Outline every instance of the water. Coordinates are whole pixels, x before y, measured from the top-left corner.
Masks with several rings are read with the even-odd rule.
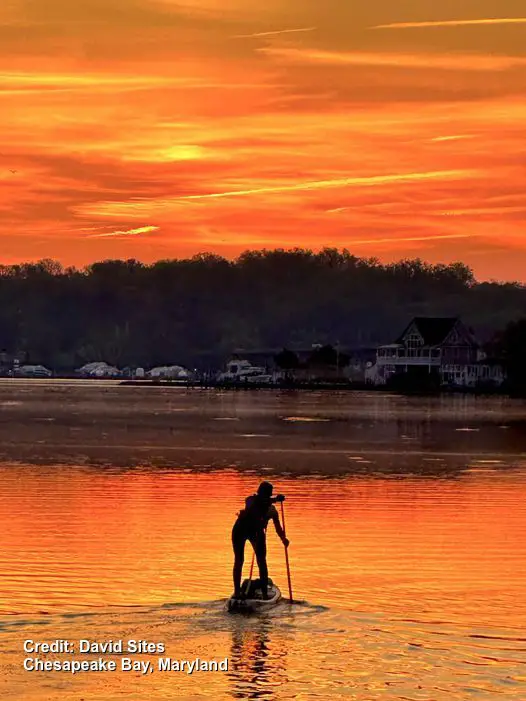
[[[526,661],[526,407],[523,402],[465,397],[413,399],[377,394],[218,392],[118,387],[111,383],[0,383],[0,572],[0,691],[2,699],[112,701],[116,699],[357,699],[420,700],[526,698]],[[268,613],[248,617],[224,613],[224,598],[231,592],[230,530],[235,514],[262,477],[270,477],[287,498],[285,508],[295,604],[284,603]],[[133,672],[66,674],[23,671],[23,640],[145,640],[163,643],[172,658],[230,660],[227,672],[156,673],[144,676]],[[270,574],[287,594],[283,549],[271,526],[268,539]]]

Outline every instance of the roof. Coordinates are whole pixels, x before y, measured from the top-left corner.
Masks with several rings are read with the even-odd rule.
[[[406,328],[398,340],[400,344],[409,329],[414,323],[417,327],[418,331],[422,337],[425,345],[431,346],[435,346],[443,343],[458,321],[458,317],[415,317],[412,321]]]

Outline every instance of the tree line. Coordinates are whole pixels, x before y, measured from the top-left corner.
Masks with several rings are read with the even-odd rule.
[[[217,367],[234,349],[281,348],[334,344],[346,348],[372,346],[393,341],[413,316],[459,316],[484,340],[490,340],[496,332],[526,316],[526,287],[518,283],[478,282],[470,268],[461,263],[431,265],[418,259],[386,264],[352,255],[348,250],[326,249],[319,252],[303,249],[246,251],[233,261],[213,254],[200,254],[189,259],[162,260],[148,265],[135,260],[105,260],[77,270],[47,259],[36,263],[0,266],[0,349],[6,354],[21,354],[26,362],[41,363],[57,371],[70,370],[86,362],[100,360],[119,366],[148,366],[178,363],[197,368]]]

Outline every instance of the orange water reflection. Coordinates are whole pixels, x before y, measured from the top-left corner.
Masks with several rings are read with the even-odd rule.
[[[230,529],[238,509],[257,484],[258,478],[233,472],[201,473],[110,472],[70,468],[5,467],[1,468],[0,523],[4,544],[1,556],[6,611],[66,610],[83,607],[215,600],[229,594],[231,562]],[[476,471],[453,480],[412,478],[398,479],[279,479],[276,485],[287,494],[287,527],[292,542],[290,553],[295,596],[312,602],[364,610],[425,611],[435,616],[444,611],[464,617],[473,609],[481,619],[487,603],[489,618],[523,615],[525,609],[517,605],[526,582],[523,564],[526,553],[525,508],[518,491],[525,489],[522,472]],[[283,551],[275,533],[269,533],[269,558],[271,573],[286,591]]]
[[[0,467],[0,509],[2,588],[2,650],[6,674],[1,682],[7,698],[59,700],[77,699],[113,701],[126,693],[137,699],[252,699],[278,701],[294,698],[416,699],[469,699],[475,691],[482,698],[520,698],[524,675],[521,632],[526,624],[524,559],[526,555],[525,506],[526,470],[477,468],[452,478],[406,477],[275,478],[276,487],[287,495],[286,512],[295,599],[308,600],[309,605],[285,606],[266,619],[225,615],[220,600],[231,592],[230,529],[237,510],[261,477],[231,470],[211,472],[160,471],[149,468],[118,470],[83,467],[45,467],[5,465]],[[25,637],[105,640],[131,638],[165,642],[168,656],[230,660],[228,673],[196,677],[158,674],[147,677],[125,675],[72,677],[35,674],[30,679],[20,670],[22,642]],[[269,533],[270,574],[287,591],[283,550],[274,532]]]

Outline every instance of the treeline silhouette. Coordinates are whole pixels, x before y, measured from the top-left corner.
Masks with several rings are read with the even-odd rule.
[[[213,254],[200,254],[190,259],[162,260],[149,265],[133,260],[109,260],[95,263],[83,269],[67,268],[52,260],[0,267],[0,347],[6,354],[25,353],[25,362],[40,363],[57,370],[72,369],[88,361],[103,360],[121,367],[179,363],[198,368],[214,367],[235,349],[277,348],[339,343],[343,347],[371,346],[393,341],[413,316],[460,316],[485,341],[510,322],[526,316],[526,287],[517,283],[477,282],[472,272],[465,264],[431,265],[419,260],[405,260],[385,265],[374,259],[362,259],[345,250],[325,249],[317,253],[305,249],[247,251],[232,261]]]

